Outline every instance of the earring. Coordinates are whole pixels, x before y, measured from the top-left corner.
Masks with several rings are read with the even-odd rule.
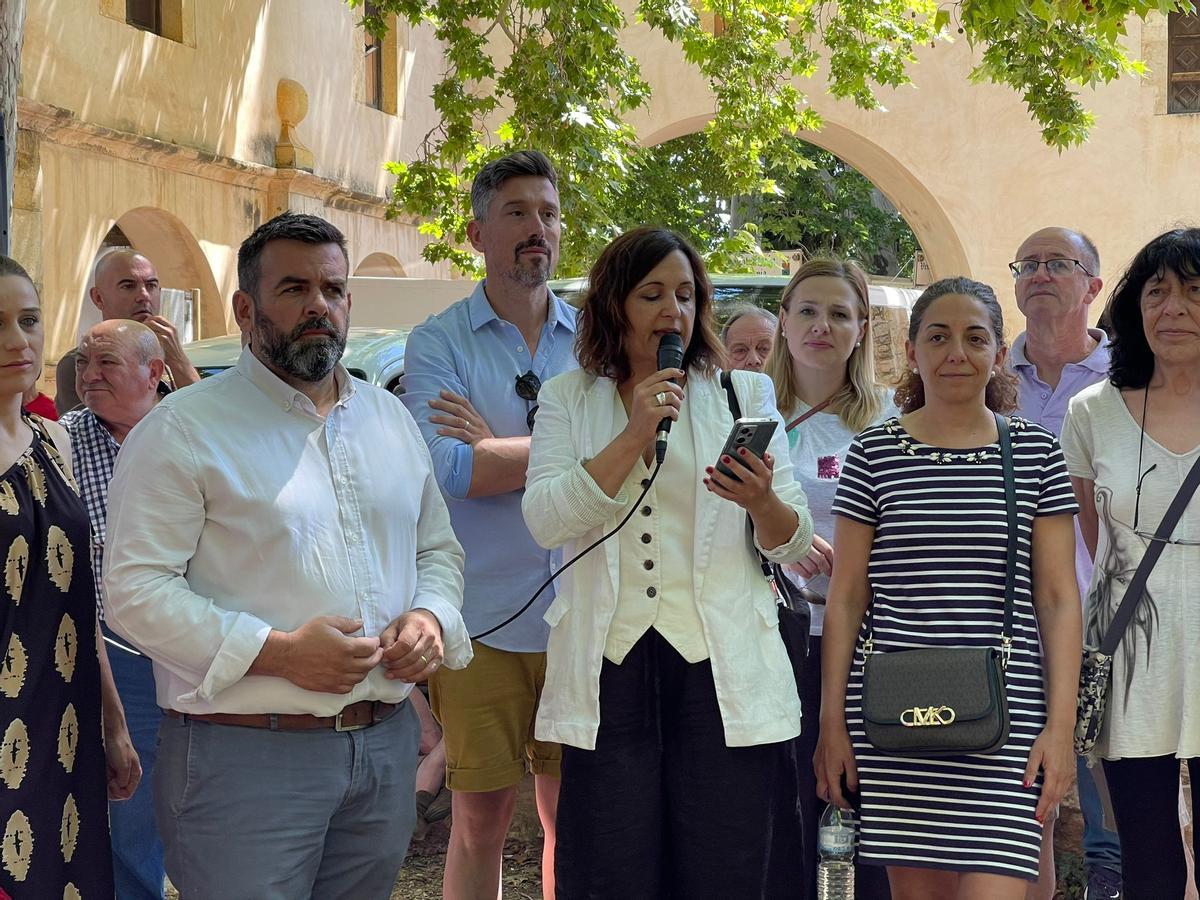
[[[998,373],[997,369],[993,369],[990,374],[989,376],[989,380],[995,378]]]
[[[855,348],[860,348],[862,344],[861,340],[855,343]]]
[[[918,374],[918,369],[914,367],[914,368],[911,369],[911,373],[915,375]]]

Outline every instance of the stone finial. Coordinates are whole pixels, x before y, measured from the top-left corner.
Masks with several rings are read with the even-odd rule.
[[[308,96],[306,90],[299,82],[289,79],[280,79],[277,88],[276,100],[277,110],[281,123],[280,135],[275,148],[275,163],[278,168],[302,169],[309,172],[313,172],[313,153],[299,141],[295,135],[294,130],[305,117],[308,110]]]

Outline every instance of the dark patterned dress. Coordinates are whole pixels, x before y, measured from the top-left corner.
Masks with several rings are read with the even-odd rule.
[[[0,667],[0,829],[0,898],[112,898],[113,892],[106,795],[106,766],[101,737],[100,673],[95,640],[95,595],[89,555],[88,517],[84,505],[62,471],[57,451],[36,434],[30,446],[0,478],[0,553],[4,554],[4,586],[0,590],[0,645],[6,648]]]

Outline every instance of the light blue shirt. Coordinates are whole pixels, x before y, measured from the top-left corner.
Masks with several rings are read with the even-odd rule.
[[[1100,329],[1089,329],[1089,333],[1098,343],[1092,352],[1080,362],[1065,364],[1058,385],[1052,388],[1038,377],[1036,365],[1028,359],[1025,353],[1026,334],[1022,332],[1013,343],[1008,357],[1020,381],[1018,415],[1045,428],[1060,437],[1071,398],[1087,387],[1103,380],[1108,376],[1111,355],[1107,336]],[[1076,554],[1075,567],[1081,598],[1087,597],[1091,580],[1093,563],[1080,532],[1076,516]]]
[[[560,564],[562,554],[541,549],[529,534],[521,513],[523,489],[499,495],[465,499],[472,480],[473,447],[455,438],[438,435],[428,403],[444,388],[467,397],[496,437],[528,436],[527,417],[531,404],[516,395],[516,379],[531,369],[543,384],[556,375],[577,367],[574,350],[576,309],[550,293],[549,313],[535,352],[532,356],[518,327],[498,317],[479,282],[471,295],[416,327],[407,339],[403,401],[417,422],[432,455],[435,473],[449,506],[453,528],[467,555],[463,613],[470,635],[486,631],[515,613]],[[512,623],[481,641],[491,647],[512,652],[544,652],[550,629],[542,618],[555,592],[552,584],[525,613]]]

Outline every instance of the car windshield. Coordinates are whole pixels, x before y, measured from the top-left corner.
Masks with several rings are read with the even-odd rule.
[[[757,282],[751,277],[731,283],[722,283],[722,276],[714,276],[714,295],[715,315],[718,327],[723,326],[731,311],[746,304],[762,307],[774,313],[778,312],[784,284],[771,281]],[[579,279],[572,279],[559,283],[551,282],[550,286],[557,296],[577,307],[581,306],[587,289],[586,281]]]

